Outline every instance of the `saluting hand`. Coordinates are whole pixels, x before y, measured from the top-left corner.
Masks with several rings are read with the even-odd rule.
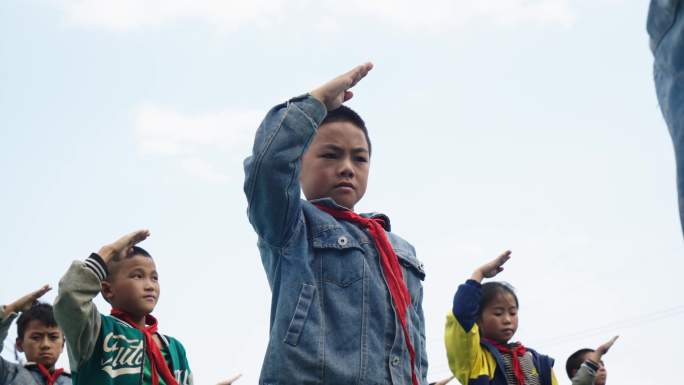
[[[356,85],[360,80],[364,78],[373,67],[372,63],[369,62],[358,66],[351,70],[331,80],[310,92],[312,96],[322,102],[326,107],[328,111],[335,110],[345,102],[353,97],[353,93],[349,89]]]
[[[504,270],[503,266],[511,257],[511,252],[512,251],[508,250],[503,253],[493,260],[481,266],[473,272],[471,279],[480,282],[485,278],[492,278]]]
[[[237,375],[225,381],[220,382],[216,385],[230,385],[242,376],[242,374],[237,374]]]
[[[41,297],[46,293],[52,289],[50,285],[46,284],[40,288],[30,293],[25,295],[11,303],[5,306],[5,310],[7,314],[16,313],[25,311],[29,310],[34,303]]]
[[[117,261],[126,257],[130,253],[133,246],[149,237],[150,233],[148,229],[142,229],[130,233],[122,237],[110,244],[103,246],[98,252],[99,256],[103,259],[105,263],[109,262],[111,260]]]

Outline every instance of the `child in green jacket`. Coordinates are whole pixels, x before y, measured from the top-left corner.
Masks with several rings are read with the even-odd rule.
[[[101,248],[99,252],[91,254],[86,260],[73,262],[59,284],[59,293],[55,303],[55,316],[65,334],[74,385],[192,385],[192,378],[183,346],[176,339],[157,333],[157,320],[150,314],[155,308],[159,295],[158,275],[155,264],[149,253],[135,245],[150,236],[148,230],[139,230]],[[100,313],[92,301],[100,292],[112,306],[112,313],[108,316]]]

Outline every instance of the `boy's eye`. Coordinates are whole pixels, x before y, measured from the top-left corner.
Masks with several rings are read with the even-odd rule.
[[[324,158],[329,159],[334,159],[336,158],[336,154],[332,153],[325,153],[321,156]]]
[[[357,156],[359,157],[355,157],[355,161],[362,162],[367,162],[367,158],[362,156]]]

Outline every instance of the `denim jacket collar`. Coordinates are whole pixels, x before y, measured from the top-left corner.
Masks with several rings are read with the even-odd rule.
[[[308,201],[315,205],[324,205],[324,206],[340,210],[353,211],[348,208],[337,203],[330,197],[325,197]],[[359,213],[362,217],[374,219],[381,219],[383,228],[390,233],[391,227],[390,220],[388,216],[382,213],[374,212],[369,213]]]

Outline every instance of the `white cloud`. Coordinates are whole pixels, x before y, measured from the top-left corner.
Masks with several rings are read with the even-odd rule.
[[[245,156],[244,149],[249,147],[257,127],[264,115],[264,111],[250,110],[227,110],[198,114],[185,114],[174,110],[153,105],[144,105],[135,111],[135,133],[139,151],[144,155],[168,156],[179,160],[181,168],[192,175],[211,182],[225,182],[230,178],[221,167],[215,165],[217,158],[223,160],[220,164],[228,164],[232,156]]]
[[[320,27],[324,31],[329,31],[327,24],[315,21],[329,19],[334,14],[335,25],[350,25],[362,17],[371,21],[389,25],[394,28],[424,31],[437,31],[454,29],[471,22],[491,21],[502,24],[541,23],[568,25],[575,19],[569,0],[426,0],[419,2],[412,0],[349,0],[344,2],[333,0],[303,0],[286,2],[281,0],[75,0],[55,0],[64,9],[68,20],[78,25],[101,27],[120,31],[181,21],[197,21],[207,23],[223,31],[232,32],[247,26],[256,26],[266,28],[285,22],[291,25],[312,25]]]

